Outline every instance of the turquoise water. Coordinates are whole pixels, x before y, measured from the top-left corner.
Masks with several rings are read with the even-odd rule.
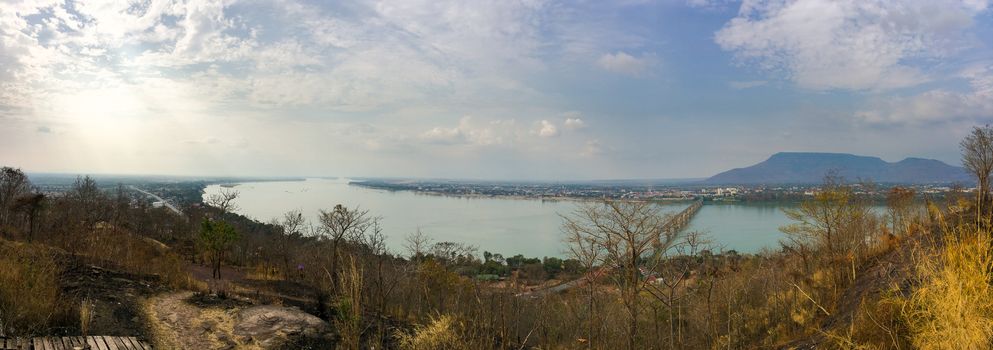
[[[388,247],[395,252],[404,254],[404,236],[419,229],[437,241],[450,241],[467,243],[479,248],[479,252],[488,251],[508,256],[516,254],[539,257],[546,256],[565,256],[565,245],[562,240],[560,214],[567,215],[576,209],[576,202],[502,198],[469,198],[441,196],[408,192],[393,192],[348,185],[346,180],[309,179],[305,181],[243,183],[233,187],[241,193],[236,201],[239,213],[264,222],[277,217],[290,210],[300,210],[314,223],[320,209],[329,209],[338,204],[370,210],[371,215],[380,216]],[[778,206],[742,204],[706,204],[693,219],[687,229],[704,231],[713,243],[727,250],[733,249],[742,252],[755,252],[765,247],[775,248],[782,235],[777,228],[789,222]],[[685,202],[666,205],[666,211],[677,212],[686,206]],[[215,193],[222,187],[214,185],[206,187],[205,194]]]
[[[778,241],[785,236],[777,229],[792,222],[782,212],[783,206],[771,204],[752,204],[728,203],[714,204],[708,203],[703,206],[684,231],[701,231],[719,248],[741,252],[756,252],[764,248],[779,249]]]

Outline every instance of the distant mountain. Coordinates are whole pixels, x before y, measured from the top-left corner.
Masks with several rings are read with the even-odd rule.
[[[838,153],[781,152],[773,155],[768,159],[753,166],[729,170],[710,177],[704,182],[714,184],[798,184],[819,183],[829,171],[834,170],[849,181],[861,179],[884,183],[946,183],[959,182],[968,183],[973,181],[963,168],[949,165],[937,160],[917,158],[907,158],[899,162],[889,163],[877,157],[872,157]]]

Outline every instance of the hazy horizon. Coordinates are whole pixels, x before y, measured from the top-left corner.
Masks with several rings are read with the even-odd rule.
[[[253,2],[192,0],[132,2],[29,2],[0,4],[0,163],[34,172],[190,175],[195,176],[341,176],[515,180],[678,179],[707,177],[725,170],[755,164],[780,151],[840,152],[879,157],[890,162],[920,156],[959,166],[959,142],[972,126],[993,122],[993,20],[989,0],[893,1],[634,0],[606,3],[545,0],[459,2],[350,0],[329,4],[298,1]]]
[[[721,172],[738,168],[750,166],[755,164],[749,164],[726,169],[716,173],[704,176],[675,178],[649,177],[614,178],[504,178],[425,176],[384,176],[355,174],[349,175],[325,174],[301,174],[259,175],[248,174],[236,175],[194,174],[138,173],[107,173],[76,171],[58,171],[50,172],[44,171],[40,172],[29,169],[22,169],[29,175],[35,176],[39,175],[66,176],[74,177],[87,175],[97,177],[164,177],[187,178],[230,178],[240,180],[262,179],[267,180],[296,179],[319,178],[379,179],[405,179],[427,181],[431,180],[448,181],[517,182],[574,182],[578,183],[593,182],[628,182],[647,181],[673,183],[702,181]],[[910,156],[895,160],[881,159],[890,163],[914,157]],[[960,168],[961,164],[944,162]],[[852,154],[858,156],[875,157],[870,155]]]

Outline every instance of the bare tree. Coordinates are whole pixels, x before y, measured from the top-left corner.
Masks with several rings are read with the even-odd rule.
[[[894,187],[887,194],[887,210],[893,232],[895,234],[905,233],[908,229],[910,222],[915,216],[913,206],[914,204],[915,192],[912,188]]]
[[[972,131],[966,138],[961,141],[960,146],[962,150],[962,160],[963,166],[975,176],[977,181],[977,221],[981,215],[983,206],[985,205],[989,197],[990,187],[990,176],[993,171],[993,127],[988,125],[981,127],[974,127]]]
[[[598,275],[597,266],[602,264],[606,253],[602,244],[586,233],[586,228],[578,226],[581,220],[571,220],[567,217],[563,217],[565,223],[563,229],[570,256],[579,261],[586,273],[584,277],[587,289],[587,345],[590,349],[595,348],[596,336],[600,318],[596,309],[596,279]]]
[[[677,336],[681,335],[682,328],[677,321],[681,306],[680,302],[692,292],[688,282],[690,275],[701,267],[702,261],[697,259],[697,255],[703,250],[711,250],[711,243],[700,231],[691,231],[686,233],[668,250],[654,256],[658,260],[653,283],[646,284],[646,291],[667,308],[669,331],[668,341],[670,349],[676,349]]]
[[[350,209],[338,203],[331,211],[320,210],[319,219],[321,226],[319,233],[331,242],[331,246],[332,252],[329,273],[331,280],[331,286],[338,287],[338,279],[340,251],[344,242],[359,237],[364,234],[371,224],[374,219],[369,217],[367,210],[354,209]]]
[[[241,195],[239,191],[222,187],[217,193],[212,194],[207,197],[205,203],[218,209],[223,213],[236,211],[240,208],[233,202]]]
[[[28,193],[17,198],[13,206],[27,217],[27,238],[30,243],[34,238],[35,232],[37,225],[37,219],[41,212],[46,200],[46,196],[39,192]]]
[[[581,237],[578,241],[591,243],[604,253],[602,268],[621,292],[621,300],[628,314],[627,344],[629,349],[635,349],[637,344],[639,312],[641,307],[640,294],[646,289],[646,282],[642,275],[642,271],[653,271],[660,260],[655,257],[663,255],[677,242],[678,233],[665,229],[672,216],[663,212],[660,207],[654,203],[638,201],[605,201],[601,203],[589,203],[581,205],[572,216],[565,217],[564,228],[569,236]]]
[[[4,167],[0,169],[0,228],[9,224],[12,219],[12,208],[15,203],[16,199],[26,193],[30,192],[31,185],[27,176],[19,169]]]
[[[405,238],[406,243],[404,245],[410,255],[410,260],[415,260],[427,253],[427,250],[431,244],[432,239],[418,228],[414,233],[408,234]]]
[[[274,225],[278,226],[281,230],[280,234],[275,243],[277,253],[282,261],[284,276],[287,279],[291,274],[290,262],[293,256],[291,245],[294,239],[302,238],[302,230],[306,227],[306,219],[299,210],[285,212],[282,219],[273,219]]]
[[[779,228],[792,242],[797,251],[811,253],[811,257],[819,258],[836,269],[834,286],[837,288],[845,285],[855,278],[853,266],[859,258],[864,256],[873,235],[877,233],[878,218],[871,210],[866,196],[856,193],[851,186],[845,184],[842,178],[829,174],[816,194],[795,208],[784,209],[786,216],[796,222]],[[804,265],[809,264],[805,257]]]

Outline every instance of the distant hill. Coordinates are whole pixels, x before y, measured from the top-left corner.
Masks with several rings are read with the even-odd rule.
[[[838,174],[851,181],[861,179],[884,183],[949,183],[956,182],[969,183],[973,181],[963,168],[949,165],[937,160],[917,158],[907,158],[899,162],[889,163],[877,157],[872,157],[838,153],[781,152],[773,155],[767,160],[749,167],[732,169],[710,177],[704,182],[714,184],[798,184],[819,183],[829,171],[836,170]]]

